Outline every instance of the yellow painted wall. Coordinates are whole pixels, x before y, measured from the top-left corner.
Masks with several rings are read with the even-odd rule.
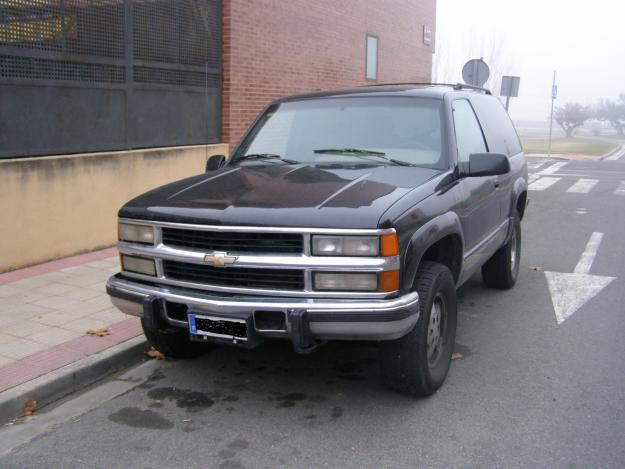
[[[213,154],[228,154],[228,145],[201,145],[194,146],[71,155],[5,160],[0,160],[0,272],[113,245],[116,241],[117,211],[128,200],[148,190],[169,182],[203,172],[207,157]]]

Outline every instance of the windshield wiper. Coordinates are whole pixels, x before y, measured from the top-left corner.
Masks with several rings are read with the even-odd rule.
[[[339,154],[347,156],[364,157],[371,156],[380,158],[398,165],[407,166],[414,166],[416,165],[407,162],[387,157],[385,153],[371,150],[352,148],[330,148],[328,149],[319,149],[313,150],[314,153],[321,154]]]
[[[247,154],[239,157],[238,160],[248,159],[253,160],[274,159],[278,159],[287,164],[300,164],[301,162],[293,160],[286,159],[281,157],[281,155],[268,153],[257,153],[253,154]]]
[[[381,156],[385,156],[385,153],[376,151],[363,149],[353,148],[329,148],[327,149],[318,149],[314,150],[313,149],[314,153],[323,154],[349,154],[362,155]]]

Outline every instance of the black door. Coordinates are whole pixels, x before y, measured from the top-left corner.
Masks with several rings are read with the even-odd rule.
[[[482,256],[481,247],[485,247],[488,240],[495,234],[500,223],[500,207],[498,195],[498,177],[493,176],[485,177],[466,177],[459,181],[464,200],[459,212],[464,234],[466,263],[480,262]],[[472,153],[484,153],[488,151],[480,124],[469,101],[465,99],[457,99],[452,104],[456,141],[459,162],[467,162]]]

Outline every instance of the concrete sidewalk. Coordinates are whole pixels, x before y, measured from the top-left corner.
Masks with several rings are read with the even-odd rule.
[[[0,274],[0,398],[2,393],[30,381],[52,373],[58,375],[61,368],[88,360],[93,361],[94,355],[141,335],[139,319],[126,316],[113,307],[105,290],[105,283],[108,277],[119,270],[119,263],[115,248],[111,248],[14,271]],[[106,329],[107,336],[89,335],[87,330]]]

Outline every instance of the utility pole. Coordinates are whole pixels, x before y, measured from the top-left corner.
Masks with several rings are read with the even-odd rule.
[[[549,158],[551,155],[552,138],[553,118],[554,106],[554,102],[557,97],[556,75],[556,71],[554,69],[553,77],[552,90],[551,103],[551,107],[549,127],[549,134],[548,153]]]

